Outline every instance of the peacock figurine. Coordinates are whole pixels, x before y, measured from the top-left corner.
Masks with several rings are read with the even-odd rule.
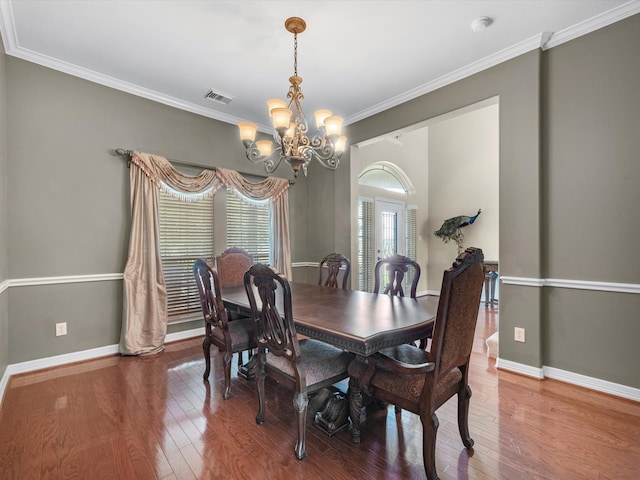
[[[463,215],[450,218],[444,221],[444,222],[440,228],[433,233],[442,239],[447,244],[450,240],[454,240],[458,247],[458,254],[462,252],[463,247],[462,246],[464,236],[461,230],[462,227],[473,224],[482,211],[479,209],[476,215],[472,216]]]

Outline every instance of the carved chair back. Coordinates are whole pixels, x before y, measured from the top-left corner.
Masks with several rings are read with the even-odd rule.
[[[416,298],[417,285],[420,277],[421,271],[419,264],[407,257],[399,254],[395,254],[382,259],[376,263],[374,272],[375,280],[373,293],[380,293],[382,278],[382,268],[385,268],[388,277],[382,293],[404,297],[405,295],[403,284],[404,279],[410,268],[414,269],[410,290],[410,294],[411,298]]]
[[[342,289],[348,290],[348,283],[351,267],[350,260],[341,254],[337,253],[331,253],[322,259],[319,265],[319,276],[318,285],[323,285],[328,287],[339,288],[338,275],[342,266],[344,266],[344,271],[342,279]],[[323,283],[323,271],[325,267],[327,270],[327,276]]]

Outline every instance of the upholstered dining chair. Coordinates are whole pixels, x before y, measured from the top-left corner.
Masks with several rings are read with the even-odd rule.
[[[307,413],[309,394],[342,380],[348,376],[348,366],[353,358],[352,354],[321,341],[309,338],[298,339],[293,319],[291,293],[289,282],[264,264],[255,264],[245,273],[244,283],[252,313],[257,320],[258,361],[257,366],[257,385],[259,405],[256,422],[263,425],[265,417],[265,380],[267,376],[294,391],[293,402],[297,425],[297,439],[294,451],[297,458],[302,459],[306,454],[305,442]],[[260,310],[256,300],[256,294],[260,300]]]
[[[244,272],[246,272],[254,262],[253,256],[244,249],[237,247],[229,247],[219,255],[215,257],[215,266],[218,273],[219,283],[221,289],[231,287],[241,287],[243,283]],[[247,378],[251,377],[250,366],[243,367],[244,361],[242,352],[239,353],[237,360],[239,369],[239,373],[243,378]],[[237,308],[227,309],[228,320],[232,321],[239,319],[248,318]],[[251,357],[251,350],[248,353],[249,360]]]
[[[321,261],[319,265],[319,276],[318,285],[323,285],[329,287],[338,288],[339,284],[338,279],[339,270],[344,266],[344,271],[342,279],[342,289],[347,290],[351,266],[350,260],[341,254],[337,253],[332,253],[325,256]],[[323,272],[326,267],[327,271],[327,277],[323,282]]]
[[[413,276],[411,282],[409,293],[411,298],[416,298],[417,288],[421,273],[421,269],[418,263],[408,257],[399,254],[395,254],[379,260],[375,265],[374,274],[375,281],[373,293],[379,293],[385,272],[386,276],[385,284],[382,293],[404,297],[405,295],[403,284],[404,279],[411,268],[413,271]],[[419,344],[420,348],[426,348],[428,337],[420,340]],[[383,266],[385,271],[383,272]]]
[[[228,322],[227,311],[224,307],[220,293],[220,286],[217,271],[210,266],[206,260],[198,259],[194,264],[193,270],[199,294],[202,311],[205,322],[205,337],[203,341],[203,350],[206,367],[203,376],[204,380],[208,381],[211,366],[210,349],[212,344],[217,346],[223,357],[224,377],[225,386],[223,395],[225,399],[229,398],[231,386],[231,363],[233,354],[256,348],[255,329],[255,323],[251,317],[241,318]]]
[[[425,472],[428,480],[438,479],[435,462],[436,437],[439,424],[435,411],[453,396],[457,395],[458,405],[458,429],[465,447],[470,450],[474,443],[469,433],[468,419],[471,390],[468,383],[469,364],[484,280],[482,249],[468,247],[444,273],[430,351],[426,351],[411,345],[403,345],[386,349],[369,357],[369,367],[356,363],[349,369],[353,380],[371,395],[384,402],[392,403],[419,416],[423,427],[423,455]]]
[[[243,249],[238,247],[230,247],[215,258],[217,270],[220,282],[220,288],[224,288],[238,286],[243,286],[244,273],[253,265],[254,261],[253,256]]]

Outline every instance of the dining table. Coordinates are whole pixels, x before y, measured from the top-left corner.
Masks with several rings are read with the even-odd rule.
[[[368,357],[383,349],[412,342],[430,336],[437,311],[439,297],[429,295],[412,298],[327,287],[299,282],[290,282],[292,301],[292,313],[297,333],[326,342],[355,354],[354,362],[367,363]],[[349,384],[349,414],[351,418],[351,435],[354,443],[360,443],[360,419],[363,402],[361,385],[352,378]],[[221,289],[221,296],[226,306],[237,308],[246,314],[250,314],[250,305],[244,286]],[[283,312],[280,290],[276,290],[276,295],[279,311]],[[257,308],[261,307],[257,294]]]

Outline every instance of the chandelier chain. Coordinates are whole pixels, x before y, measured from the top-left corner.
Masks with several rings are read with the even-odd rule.
[[[297,69],[297,49],[298,45],[297,38],[297,33],[294,33],[294,75],[297,76],[298,76]]]

